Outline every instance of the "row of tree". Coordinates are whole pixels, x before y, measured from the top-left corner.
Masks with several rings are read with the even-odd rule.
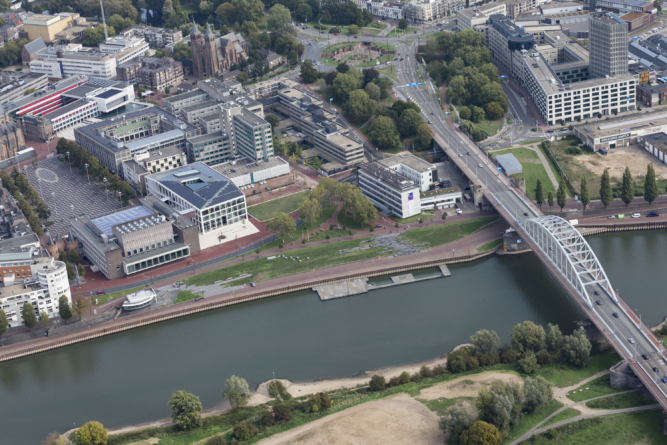
[[[73,312],[77,314],[80,318],[88,307],[86,299],[81,299],[73,301],[71,306],[67,297],[64,295],[59,298],[59,314],[61,318],[67,322],[72,316]],[[34,307],[30,302],[25,302],[21,310],[21,315],[25,326],[31,330],[36,326],[38,322],[45,326],[49,321],[49,316],[44,310],[37,314]],[[9,324],[5,310],[0,309],[0,338],[8,330]]]
[[[108,182],[109,189],[116,192],[120,192],[120,197],[125,205],[126,203],[137,195],[129,184],[117,175],[110,173],[108,169],[100,165],[98,159],[83,148],[77,145],[74,141],[70,141],[64,138],[60,138],[57,145],[57,153],[64,155],[69,151],[69,157],[67,158],[71,163],[73,167],[78,168],[82,173],[86,173],[86,164],[88,165],[87,172],[92,177],[102,181],[106,178]]]
[[[0,178],[4,187],[15,199],[19,208],[22,212],[34,233],[41,237],[44,234],[41,226],[40,218],[46,219],[51,215],[50,211],[46,205],[40,198],[38,194],[25,177],[14,167],[12,174],[7,174],[4,170],[0,171]]]
[[[654,165],[650,162],[647,167],[646,175],[644,179],[643,196],[646,202],[651,204],[660,196],[660,189],[657,180]],[[622,179],[619,195],[627,207],[635,199],[635,187],[629,167],[626,167]],[[605,169],[602,176],[599,194],[600,194],[601,203],[606,207],[611,203],[614,198],[614,194],[610,179],[609,170]],[[584,210],[591,201],[587,177],[584,175],[581,180],[578,195]],[[566,206],[567,202],[566,189],[567,185],[563,176],[561,175],[557,192],[556,193],[556,202],[562,210]],[[543,185],[538,178],[535,191],[535,200],[539,207],[545,202]],[[554,204],[553,195],[551,191],[548,194],[546,201],[551,208]]]

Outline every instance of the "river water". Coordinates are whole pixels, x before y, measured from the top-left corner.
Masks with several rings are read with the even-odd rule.
[[[0,442],[5,445],[38,443],[50,432],[97,420],[109,428],[169,417],[167,402],[174,391],[182,389],[198,395],[206,409],[222,403],[221,391],[226,378],[233,374],[246,378],[252,387],[275,376],[295,381],[352,376],[364,370],[421,361],[441,356],[482,328],[493,329],[508,343],[512,326],[527,319],[541,324],[556,323],[568,334],[583,315],[576,304],[532,254],[508,257],[491,257],[473,263],[451,266],[452,276],[380,290],[322,303],[314,292],[302,292],[192,316],[5,363],[0,364]],[[662,266],[667,263],[667,231],[604,234],[588,239],[612,281],[627,301],[642,313],[647,324],[658,323],[667,312],[662,292],[667,286],[667,275]]]

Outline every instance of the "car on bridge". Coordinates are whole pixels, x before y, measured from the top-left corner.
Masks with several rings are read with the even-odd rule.
[[[650,212],[645,216],[650,217],[658,217],[659,215],[659,213],[657,212]]]
[[[641,216],[640,213],[632,213],[631,216],[633,218],[639,218]]]

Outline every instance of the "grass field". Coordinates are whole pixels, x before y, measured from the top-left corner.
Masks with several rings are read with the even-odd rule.
[[[459,404],[463,401],[468,401],[472,403],[475,399],[471,397],[461,397],[459,398],[450,399],[444,398],[440,398],[435,400],[423,401],[418,398],[416,399],[425,404],[430,410],[436,412],[440,416],[446,415],[450,408]]]
[[[379,70],[380,73],[397,81],[398,81],[397,72],[396,74],[396,69],[389,68],[385,68]]]
[[[537,373],[558,387],[566,387],[574,385],[600,371],[609,369],[613,365],[620,361],[620,357],[614,352],[609,352],[592,356],[588,367],[584,368],[576,368],[561,364],[547,365],[543,365]]]
[[[479,123],[475,123],[474,126],[487,133],[490,137],[495,135],[499,131],[503,128],[504,122],[504,117],[500,117],[502,118],[492,121],[482,121]]]
[[[541,138],[540,140],[536,140],[524,142],[522,142],[518,145],[531,145],[533,144],[542,142]]]
[[[387,37],[394,37],[396,36],[403,37],[407,34],[409,35],[413,35],[415,31],[416,31],[420,30],[418,28],[409,27],[404,30],[400,30],[396,28],[389,32],[386,36]]]
[[[540,426],[542,428],[556,423],[565,420],[575,417],[581,414],[581,412],[573,408],[567,408],[556,415]]]
[[[524,434],[544,419],[559,409],[563,406],[560,402],[553,400],[549,404],[534,412],[529,414],[525,414],[520,422],[511,426],[507,438],[500,443],[504,444],[508,444]]]
[[[505,150],[492,153],[496,155],[512,153],[522,165],[522,173],[513,175],[511,177],[520,178],[524,178],[526,182],[526,189],[527,193],[531,199],[535,200],[535,189],[538,178],[542,183],[545,201],[550,190],[555,198],[556,191],[544,167],[540,161],[537,153],[530,149],[521,147],[509,150]]]
[[[417,223],[419,219],[421,219],[425,221],[430,220],[434,218],[433,214],[427,212],[427,213],[418,214],[408,218],[403,219],[399,219],[396,215],[391,215],[390,218],[394,221],[399,223],[400,224],[404,224]]]
[[[484,226],[498,219],[497,217],[489,217],[440,225],[416,229],[405,232],[399,238],[412,244],[419,244],[428,243],[431,248],[440,245],[462,238],[469,235]]]
[[[479,253],[480,252],[486,251],[494,249],[499,245],[503,244],[503,240],[501,239],[497,239],[481,246],[477,249]]]
[[[626,413],[587,419],[555,428],[532,438],[529,444],[534,445],[633,445],[637,444],[646,445],[654,445],[665,444],[665,436],[663,432],[663,425],[664,417],[660,409],[631,413]]]
[[[145,288],[145,286],[141,286],[134,288],[117,292],[98,295],[94,295],[91,297],[94,304],[94,306],[99,306],[104,304],[108,302],[127,295],[137,291]]]
[[[567,395],[568,398],[576,402],[579,402],[600,396],[626,391],[628,388],[612,388],[610,385],[610,376],[606,375],[587,383],[588,384],[583,385]]]
[[[311,230],[317,229],[318,227],[330,218],[331,218],[338,206],[339,205],[331,203],[333,204],[325,204],[322,209],[321,214],[317,221],[315,222],[314,227],[310,227],[306,228],[305,225],[296,228],[292,234],[292,239],[296,240],[302,237],[306,233],[306,229]],[[261,251],[278,247],[281,241],[280,240],[276,240],[260,248],[260,252]],[[290,242],[289,238],[286,238],[286,243]]]
[[[190,301],[200,297],[204,294],[202,293],[193,293],[190,291],[184,290],[186,291],[179,291],[179,293],[176,300],[175,299],[175,304],[182,303],[180,302]]]
[[[248,213],[249,213],[260,221],[266,221],[275,217],[279,213],[290,213],[298,209],[301,203],[309,196],[310,192],[309,190],[297,193],[263,203],[248,207]]]
[[[600,409],[620,409],[658,404],[655,400],[643,396],[641,392],[637,391],[634,392],[616,395],[588,402],[586,404],[589,408]]]

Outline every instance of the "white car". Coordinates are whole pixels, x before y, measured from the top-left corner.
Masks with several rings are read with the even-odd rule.
[[[628,338],[629,343],[634,344],[635,342],[633,338]]]
[[[639,218],[641,216],[640,213],[632,213],[631,216],[633,218]]]
[[[462,210],[458,208],[456,208],[456,214],[462,214]]]
[[[479,168],[482,168],[483,166],[480,162],[478,165]]]

